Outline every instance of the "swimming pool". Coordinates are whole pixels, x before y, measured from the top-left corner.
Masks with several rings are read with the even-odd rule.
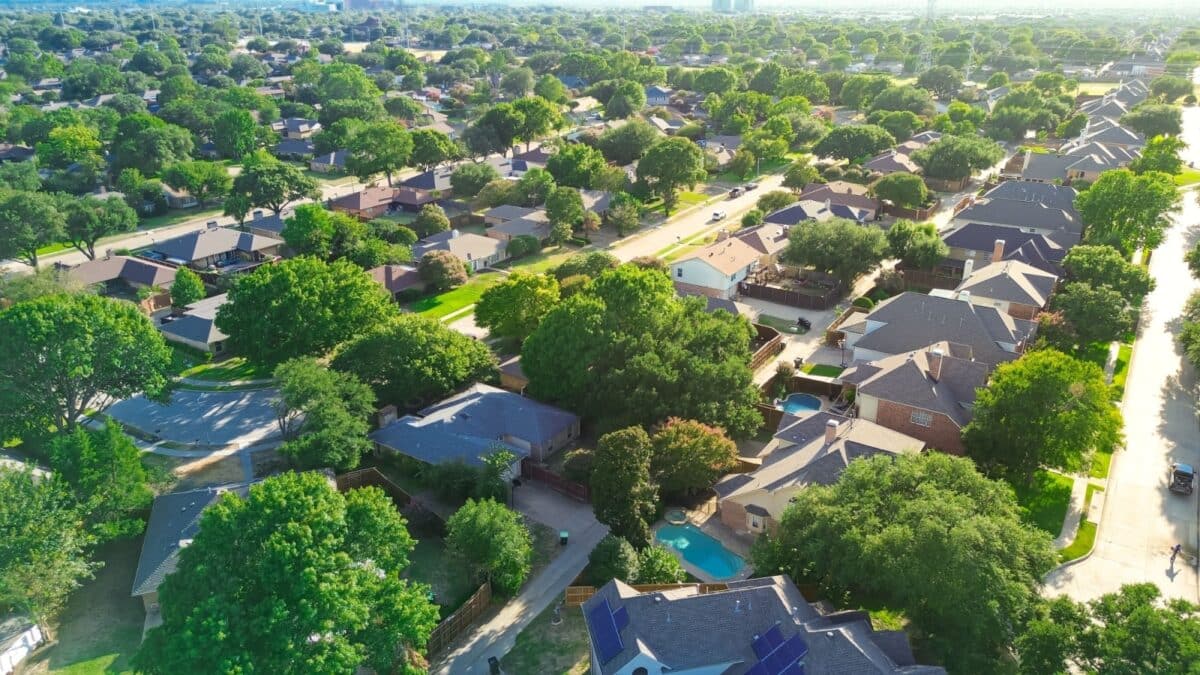
[[[684,560],[712,577],[711,581],[721,581],[733,578],[741,571],[745,564],[744,560],[724,547],[719,541],[706,534],[693,525],[665,525],[656,532],[656,539],[661,543],[674,549],[680,553]]]
[[[820,411],[822,407],[822,400],[813,395],[805,393],[792,393],[776,405],[786,413],[795,415],[800,412],[811,411]]]

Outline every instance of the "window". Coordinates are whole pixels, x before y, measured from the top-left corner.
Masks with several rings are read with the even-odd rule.
[[[762,520],[759,516],[755,515],[750,515],[750,526],[752,530],[759,531],[763,528]]]
[[[677,269],[676,267],[676,276],[680,278],[683,276],[683,271],[682,267],[678,267]]]
[[[924,427],[930,427],[932,423],[932,414],[927,412],[919,411],[913,411],[910,416],[910,422],[916,425]]]

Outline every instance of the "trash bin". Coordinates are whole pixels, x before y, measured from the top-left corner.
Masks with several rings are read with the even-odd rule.
[[[559,531],[560,543],[561,546],[567,546],[569,537],[569,532],[565,530]]]
[[[489,671],[490,675],[501,675],[501,669],[499,659],[494,656],[490,656],[488,660]]]

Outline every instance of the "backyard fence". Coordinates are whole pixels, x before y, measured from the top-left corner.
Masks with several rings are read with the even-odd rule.
[[[700,595],[728,590],[728,585],[724,583],[693,583],[689,584],[658,584],[632,585],[632,587],[640,593],[647,593],[688,588],[695,588]],[[596,594],[597,588],[593,586],[570,586],[565,589],[564,606],[568,608],[578,607]]]
[[[377,487],[383,490],[390,497],[397,509],[405,509],[412,500],[411,496],[374,467],[368,467],[336,476],[337,490],[341,492],[368,486]]]
[[[955,289],[962,281],[961,272],[959,277],[948,276],[936,270],[926,270],[896,267],[904,281],[906,289],[919,288]]]
[[[782,334],[776,329],[756,323],[751,323],[756,332],[756,342],[762,342],[761,346],[754,352],[750,366],[753,372],[772,360],[785,349]]]
[[[739,293],[743,296],[760,299],[799,308],[813,310],[825,310],[835,305],[840,293],[838,289],[831,289],[820,295],[815,295],[775,286],[771,286],[749,282],[741,282],[738,287]]]
[[[845,333],[839,328],[858,314],[867,314],[869,310],[859,307],[851,306],[826,329],[825,336],[825,342],[828,346],[839,347],[839,342],[845,338]]]
[[[460,635],[467,630],[476,619],[486,611],[491,602],[492,590],[489,582],[485,582],[468,600],[453,613],[440,622],[431,633],[427,644],[426,653],[430,657],[441,652]]]
[[[590,503],[590,490],[589,486],[569,480],[538,464],[530,458],[526,457],[521,461],[521,474],[523,478],[537,481],[546,485],[555,491],[583,503]]]
[[[919,208],[912,208],[904,207],[890,203],[884,203],[882,210],[883,213],[894,217],[920,221],[929,220],[941,205],[941,200],[935,200],[932,205]]]
[[[929,177],[925,177],[925,182],[929,189],[938,192],[959,192],[966,188],[970,181],[970,177],[955,180],[947,179],[941,179]]]

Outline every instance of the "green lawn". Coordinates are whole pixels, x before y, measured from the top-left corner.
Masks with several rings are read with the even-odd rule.
[[[474,304],[486,289],[502,281],[503,275],[495,272],[484,272],[473,275],[465,285],[445,292],[420,299],[408,304],[406,308],[415,313],[432,318],[440,319]]]
[[[800,332],[797,328],[794,321],[766,314],[760,314],[753,322],[773,328],[785,334],[795,334]]]
[[[379,217],[382,220],[388,220],[403,225],[407,225],[413,222],[416,218],[417,214],[404,211],[399,211],[385,215]]]
[[[249,362],[243,357],[233,357],[223,361],[205,363],[186,370],[179,375],[185,377],[201,380],[216,382],[229,382],[241,380],[266,379],[272,377],[272,368]]]
[[[172,352],[172,360],[169,372],[178,375],[191,370],[198,368],[202,365],[206,365],[211,357],[204,352],[172,342],[167,342]]]
[[[764,175],[777,172],[791,163],[791,159],[785,157],[761,162],[760,168],[761,172],[756,174],[752,174],[749,178],[735,174],[731,171],[725,171],[718,174],[715,178],[715,182],[736,184],[755,179]]]
[[[406,577],[431,586],[443,617],[447,616],[463,604],[478,588],[461,565],[448,556],[443,539],[433,536],[417,536],[419,540],[410,556],[410,566],[405,572]]]
[[[687,191],[681,191],[678,195],[675,209],[672,213],[672,217],[679,211],[702,203],[711,197],[702,193]],[[643,207],[644,212],[661,211],[663,204],[662,198],[656,198],[644,203]]]
[[[536,274],[546,272],[559,265],[568,258],[577,253],[581,249],[565,246],[550,246],[536,254],[506,261],[498,266],[515,271],[522,271]]]
[[[1106,479],[1109,473],[1112,455],[1112,453],[1106,452],[1094,452],[1089,472],[1090,477],[1100,479]]]
[[[42,663],[53,675],[122,675],[132,672],[128,661],[141,642],[144,613],[141,601],[129,595],[142,541],[139,537],[115,542],[99,549],[98,558],[106,564],[96,572],[96,576],[72,595],[61,617],[56,644],[37,656],[28,664],[30,672],[38,672]]]
[[[807,363],[800,369],[805,373],[818,376],[834,378],[839,376],[845,369],[839,366],[811,363]]]
[[[580,608],[562,608],[560,624],[552,625],[556,602],[547,608],[519,634],[512,648],[501,660],[501,664],[506,673],[540,673],[548,675],[582,675],[589,672],[589,641],[586,627]]]
[[[1177,186],[1189,186],[1200,182],[1200,170],[1184,167],[1181,173],[1173,177]]]
[[[1113,396],[1114,400],[1119,401],[1123,399],[1126,380],[1127,380],[1129,363],[1131,358],[1132,350],[1132,344],[1121,344],[1118,353],[1114,367],[1113,378],[1111,383]]]
[[[1012,484],[1025,521],[1057,537],[1061,530],[1069,505],[1073,481],[1070,477],[1042,470],[1038,470],[1035,475],[1033,485],[1027,485],[1022,482]]]
[[[1099,341],[1090,344],[1076,352],[1076,358],[1093,363],[1102,369],[1106,367],[1110,347],[1110,343]]]
[[[178,224],[192,220],[221,216],[223,212],[222,206],[206,209],[188,209],[171,211],[165,214],[144,219],[139,224],[139,230],[149,230]]]
[[[1094,485],[1089,485],[1086,494],[1082,520],[1074,541],[1069,545],[1058,552],[1059,562],[1063,563],[1080,558],[1091,550],[1094,543],[1097,531],[1097,524],[1087,520],[1090,504],[1094,493],[1104,489]]]

